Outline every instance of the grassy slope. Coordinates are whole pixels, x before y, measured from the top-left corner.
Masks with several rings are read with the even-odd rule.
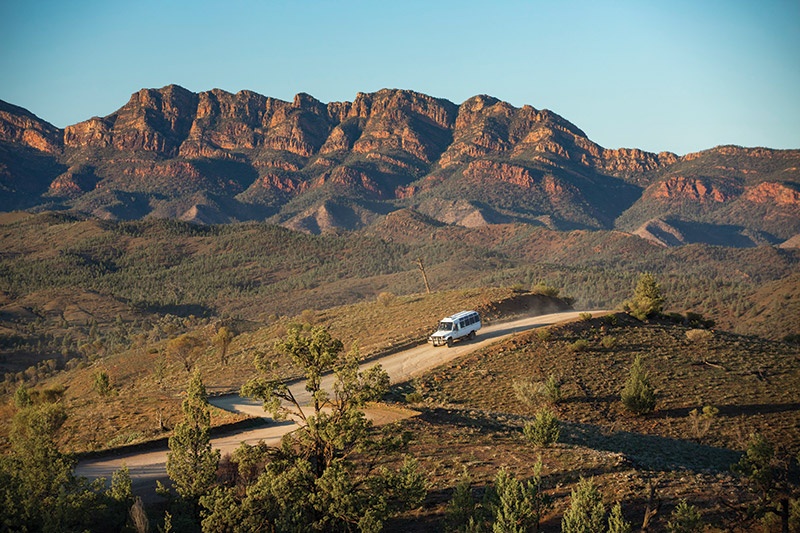
[[[601,318],[550,327],[551,337],[543,341],[535,330],[494,345],[428,373],[414,386],[425,398],[419,418],[403,423],[414,435],[412,452],[432,475],[432,491],[423,509],[409,515],[395,525],[398,531],[409,523],[421,524],[421,530],[434,531],[442,527],[444,506],[460,472],[466,467],[478,489],[491,481],[498,468],[509,467],[519,478],[532,475],[531,465],[538,457],[543,459],[545,486],[556,501],[544,524],[544,531],[558,531],[560,516],[568,504],[569,491],[580,476],[593,477],[608,504],[621,499],[627,519],[640,525],[648,480],[657,479],[665,517],[682,498],[700,507],[704,520],[723,528],[731,527],[731,512],[720,501],[742,502],[749,498],[741,483],[728,472],[729,465],[736,462],[751,433],[760,432],[775,444],[795,454],[800,450],[800,409],[795,392],[800,388],[800,347],[717,331],[706,341],[692,342],[685,336],[689,328],[666,321],[640,322],[621,313],[613,324]],[[522,439],[521,427],[537,408],[520,403],[513,390],[514,380],[542,381],[552,373],[562,378],[565,399],[554,408],[562,422],[562,438],[554,448],[534,449]],[[655,413],[638,418],[626,412],[618,399],[634,356],[641,355],[659,396]],[[688,412],[706,405],[716,406],[720,411],[706,434],[697,432]],[[576,353],[569,347],[577,338],[590,341],[590,350]],[[615,336],[617,344],[611,350],[600,346],[601,337]],[[398,390],[398,398],[413,388],[410,384]]]
[[[441,317],[451,313],[453,309],[475,308],[489,320],[519,312],[531,312],[545,297],[503,289],[478,289],[398,297],[386,304],[374,301],[334,308],[289,319],[283,319],[262,327],[250,326],[248,331],[241,330],[229,347],[229,362],[224,366],[211,340],[215,331],[215,325],[204,326],[188,332],[203,342],[196,365],[201,371],[207,388],[211,393],[236,390],[255,373],[253,358],[258,351],[271,353],[274,342],[284,333],[288,322],[304,320],[327,327],[333,335],[343,340],[348,350],[357,344],[362,357],[368,357],[384,350],[422,341]],[[69,417],[63,433],[63,447],[70,451],[98,450],[145,441],[167,435],[159,426],[159,420],[169,429],[180,420],[180,401],[189,376],[180,361],[167,354],[166,340],[143,344],[90,362],[86,362],[42,381],[34,390],[63,389],[62,401],[67,405]],[[109,396],[102,396],[94,389],[94,376],[102,370],[109,375],[113,390]],[[0,435],[7,435],[13,410],[8,395],[3,407]],[[215,410],[212,420],[215,426],[236,421],[241,417]],[[298,375],[298,371],[276,355],[280,376]],[[159,380],[156,370],[160,360],[164,362],[163,375]]]

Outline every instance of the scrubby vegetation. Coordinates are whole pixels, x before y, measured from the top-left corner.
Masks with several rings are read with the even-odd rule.
[[[800,423],[800,410],[790,390],[800,386],[800,352],[791,345],[717,331],[700,345],[685,336],[693,328],[671,317],[654,317],[645,322],[621,313],[549,328],[546,343],[536,331],[510,339],[432,372],[416,385],[424,393],[428,410],[413,426],[419,436],[410,444],[422,463],[434,472],[433,487],[457,482],[447,474],[447,465],[469,464],[472,483],[491,483],[493,468],[505,466],[520,476],[533,476],[527,463],[542,460],[543,493],[556,496],[552,510],[542,518],[541,530],[560,531],[580,474],[591,480],[605,511],[596,513],[600,531],[637,531],[646,518],[648,531],[679,531],[704,525],[715,530],[782,531],[781,520],[791,521],[800,491],[797,475],[800,441],[794,428]],[[557,372],[567,376],[562,383],[563,398],[553,409],[559,421],[560,434],[557,443],[524,451],[537,421],[535,406],[549,405],[532,385]],[[642,417],[627,410],[619,396],[631,374],[631,365],[640,356],[639,378],[645,370],[658,402]],[[610,348],[577,353],[570,349],[576,338],[599,339],[611,333],[618,341]],[[451,434],[447,460],[427,439],[440,439]],[[760,432],[760,441],[748,442],[749,432]],[[520,383],[530,383],[529,394],[521,393]],[[566,492],[553,489],[560,482],[571,488]],[[530,377],[518,377],[522,367]]]
[[[48,516],[33,516],[25,499],[29,481],[16,472],[34,435],[18,429],[37,421],[34,409],[53,409],[43,446],[58,465],[49,486],[67,499],[51,505],[62,516],[81,516],[100,505],[116,528],[145,523],[178,530],[190,523],[208,530],[245,529],[256,519],[280,529],[301,528],[420,531],[560,530],[601,515],[600,530],[623,531],[649,517],[652,532],[700,527],[778,530],[796,521],[800,410],[793,394],[800,386],[798,345],[781,341],[795,326],[791,290],[780,287],[796,278],[797,252],[773,249],[731,250],[692,245],[678,250],[653,249],[615,235],[575,232],[555,237],[544,230],[507,225],[500,240],[491,229],[438,228],[457,238],[412,243],[395,233],[311,237],[260,224],[205,228],[167,221],[108,223],[41,214],[3,227],[0,272],[0,363],[5,368],[0,443],[5,452],[0,490],[23,503],[7,510],[17,523],[40,528]],[[487,322],[536,309],[564,309],[563,293],[577,305],[621,308],[626,300],[630,313],[585,312],[572,323],[519,334],[447,364],[385,395],[420,413],[387,429],[371,428],[355,413],[360,402],[380,397],[386,388],[378,374],[358,374],[355,361],[419,343],[438,319],[456,309],[478,308]],[[252,375],[255,356],[263,379],[244,389],[277,409],[284,379],[304,376],[319,402],[304,427],[279,450],[247,445],[229,457],[196,456],[196,463],[181,458],[181,449],[207,450],[208,431],[246,418],[208,406],[207,393],[236,390]],[[170,437],[171,498],[156,509],[131,497],[121,473],[113,491],[74,478],[69,452],[102,450]],[[749,327],[742,319],[762,305],[754,295],[786,292],[787,316],[774,315],[774,340],[728,332],[721,324]],[[340,371],[344,396],[329,399],[314,387],[325,368]],[[415,260],[423,256],[433,294],[425,294]],[[373,331],[388,315],[404,317],[377,339]],[[572,501],[584,501],[590,512],[572,520]],[[646,262],[657,262],[652,275],[640,275]],[[83,518],[75,518],[74,528],[92,528]],[[341,355],[357,344],[359,356]],[[737,274],[720,277],[733,263]],[[506,288],[471,289],[486,283]],[[179,463],[195,474],[181,476]],[[301,351],[320,360],[295,357]],[[289,484],[305,490],[286,493]],[[297,318],[311,325],[296,329]]]

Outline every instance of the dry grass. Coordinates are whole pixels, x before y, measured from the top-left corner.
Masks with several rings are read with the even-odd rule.
[[[65,391],[61,400],[68,408],[68,419],[63,432],[61,445],[65,451],[76,452],[101,450],[165,437],[181,417],[180,404],[189,376],[180,360],[167,356],[166,341],[149,345],[144,344],[58,374],[39,383],[35,388],[64,387]],[[476,289],[396,297],[388,306],[378,301],[338,307],[304,316],[325,327],[345,342],[346,350],[357,345],[363,358],[424,341],[439,319],[455,310],[471,308],[479,309],[488,321],[520,311],[526,312],[547,299],[525,293],[516,293],[510,289]],[[190,333],[204,342],[195,365],[201,370],[207,389],[211,394],[238,390],[255,372],[253,357],[258,352],[273,353],[279,374],[286,377],[300,374],[272,350],[274,343],[283,334],[289,322],[303,320],[301,316],[278,320],[262,327],[252,325],[235,337],[229,347],[227,364],[223,364],[211,340],[216,330],[212,323]],[[0,419],[0,448],[6,447],[12,414],[11,397],[7,396],[3,406],[10,414]],[[103,397],[94,389],[94,375],[101,370],[109,375],[112,393]],[[244,417],[215,409],[212,413],[212,425],[217,426],[239,421]]]
[[[536,448],[525,441],[520,428],[521,419],[513,416],[491,414],[476,410],[432,408],[423,410],[420,416],[400,423],[399,428],[413,435],[408,452],[418,460],[422,470],[428,473],[430,482],[429,495],[421,508],[406,514],[388,524],[387,531],[394,532],[406,531],[433,532],[443,531],[445,511],[458,477],[465,468],[472,479],[473,495],[479,500],[499,469],[506,468],[519,478],[526,479],[533,475],[533,465],[541,458],[543,465],[543,489],[553,500],[553,507],[542,521],[542,532],[559,532],[561,516],[569,504],[569,494],[581,476],[592,478],[601,491],[608,509],[616,501],[621,501],[626,519],[636,526],[640,525],[647,499],[649,483],[658,481],[657,493],[662,502],[661,527],[667,522],[665,518],[682,499],[687,499],[702,509],[705,521],[723,524],[729,511],[720,501],[720,496],[729,501],[737,501],[744,497],[740,482],[727,472],[692,472],[684,469],[655,471],[644,469],[630,461],[623,453],[563,443],[547,448]]]
[[[701,444],[727,449],[742,450],[750,433],[758,430],[773,442],[787,446],[794,453],[800,450],[800,407],[795,392],[800,389],[800,348],[783,343],[719,332],[701,346],[686,339],[687,328],[666,323],[641,323],[622,314],[613,328],[605,320],[595,319],[552,328],[552,338],[542,342],[535,333],[523,334],[431,372],[419,385],[424,395],[437,404],[486,409],[495,412],[530,415],[532,410],[517,399],[513,387],[514,379],[526,378],[541,380],[554,373],[562,377],[564,398],[557,408],[560,418],[575,424],[589,424],[609,435],[631,433],[681,440],[691,433],[690,410],[708,405],[718,408],[719,413]],[[619,399],[631,362],[640,354],[657,393],[657,410],[649,416],[639,417],[626,413]],[[584,352],[574,352],[570,346],[580,338],[590,339],[590,349]],[[601,338],[611,332],[618,340],[611,349],[600,347]]]
[[[759,528],[755,522],[736,524],[724,502],[747,502],[752,497],[728,468],[739,458],[751,432],[758,431],[794,455],[800,450],[800,407],[795,392],[800,389],[800,349],[796,346],[717,331],[700,345],[686,337],[687,327],[661,322],[642,323],[620,313],[615,320],[593,319],[550,328],[550,337],[530,332],[497,344],[428,373],[415,385],[425,398],[418,418],[402,423],[414,436],[411,452],[431,476],[432,490],[423,508],[396,521],[389,530],[441,531],[446,504],[464,467],[470,473],[477,498],[501,467],[508,467],[518,478],[532,476],[532,466],[540,456],[544,464],[544,488],[554,499],[554,507],[543,521],[542,531],[560,531],[560,518],[569,501],[568,495],[580,476],[593,477],[608,507],[621,500],[626,518],[636,527],[641,524],[650,480],[658,480],[657,494],[663,505],[654,530],[662,531],[670,512],[684,498],[699,508],[712,531]],[[559,444],[552,448],[536,448],[525,442],[521,429],[537,407],[520,401],[513,387],[516,379],[539,381],[555,373],[563,379],[564,399],[553,407],[562,423]],[[635,355],[642,355],[659,397],[655,413],[638,418],[626,412],[618,398]],[[697,412],[707,405],[719,410],[699,432]],[[583,353],[570,349],[576,339],[588,339],[591,347]],[[602,339],[611,334],[618,340],[612,347],[602,346]],[[411,386],[398,386],[398,394]]]

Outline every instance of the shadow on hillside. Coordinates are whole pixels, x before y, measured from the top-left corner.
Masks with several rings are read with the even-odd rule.
[[[582,446],[597,450],[621,454],[637,468],[657,471],[662,470],[688,469],[698,471],[728,471],[731,464],[737,463],[742,453],[731,450],[704,445],[692,441],[623,431],[610,431],[595,425],[562,421],[559,442],[567,445]],[[496,413],[489,413],[478,410],[446,409],[422,409],[420,419],[433,424],[473,428],[483,432],[520,431],[527,418],[521,416]]]
[[[733,404],[715,406],[720,410],[717,416],[732,417],[737,417],[743,415],[772,414],[800,411],[800,403],[791,403],[781,404],[777,403],[775,404],[751,404],[747,405]],[[650,418],[678,418],[687,417],[692,410],[697,407],[686,407],[684,408],[679,408],[659,410],[647,416]]]
[[[704,445],[692,441],[623,431],[607,432],[597,425],[573,423],[562,421],[560,442],[566,444],[584,446],[594,449],[622,454],[637,467],[652,470],[669,470],[678,469],[727,471],[731,464],[738,462],[741,454],[732,450]]]

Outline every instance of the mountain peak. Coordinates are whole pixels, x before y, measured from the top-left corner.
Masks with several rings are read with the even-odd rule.
[[[779,243],[800,231],[797,193],[800,189],[800,152],[724,146],[680,158],[666,151],[657,155],[634,148],[606,149],[591,141],[580,128],[552,111],[527,105],[520,108],[484,93],[458,104],[411,90],[386,88],[370,93],[359,92],[352,102],[324,103],[302,91],[289,102],[245,90],[233,94],[218,88],[196,94],[176,84],[136,91],[125,105],[106,117],[94,117],[60,131],[23,109],[0,101],[0,186],[4,191],[1,209],[55,207],[114,217],[173,216],[204,223],[264,219],[306,231],[338,231],[366,226],[385,213],[408,207],[444,223],[469,226],[516,222],[566,229],[635,229],[649,226],[652,235],[693,235],[723,235],[715,231],[685,232],[686,224],[731,224]]]

